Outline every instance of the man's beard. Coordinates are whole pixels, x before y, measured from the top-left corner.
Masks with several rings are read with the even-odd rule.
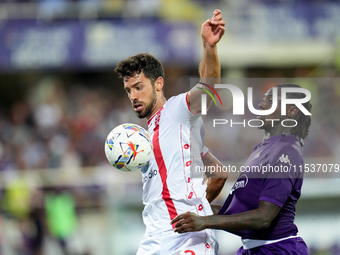
[[[141,118],[145,118],[151,115],[153,110],[155,106],[157,101],[157,97],[155,89],[153,89],[152,98],[152,100],[148,106],[146,106],[145,110],[140,112],[136,112],[137,117],[143,119]]]

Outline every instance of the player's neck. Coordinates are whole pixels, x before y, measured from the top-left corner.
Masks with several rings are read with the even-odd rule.
[[[274,126],[272,129],[268,130],[265,130],[265,134],[263,140],[264,141],[270,138],[271,137],[278,135],[289,133],[291,129],[290,127],[284,127],[277,125],[278,126]]]

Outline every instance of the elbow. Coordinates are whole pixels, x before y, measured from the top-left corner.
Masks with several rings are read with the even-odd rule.
[[[214,179],[214,185],[217,187],[221,187],[222,189],[225,183],[227,178],[225,178],[218,176],[220,177],[216,177],[212,178]]]
[[[255,224],[257,229],[267,229],[271,226],[273,221],[277,216],[281,208],[278,206],[269,202],[264,201],[260,201],[259,204],[259,208],[255,210],[254,219],[253,217]]]
[[[227,172],[223,172],[219,174],[218,178],[223,179],[223,182],[225,182],[228,178],[229,177]]]
[[[270,226],[272,222],[272,219],[269,217],[264,217],[266,216],[262,217],[261,217],[254,222],[255,223],[254,226],[255,224],[255,229],[259,230],[264,229],[268,229]]]
[[[271,221],[267,220],[263,220],[258,222],[258,227],[256,228],[260,230],[263,229],[268,229],[270,227],[271,223]]]
[[[222,171],[218,172],[217,171],[213,172],[207,172],[206,174],[208,178],[212,178],[220,180],[217,182],[222,183],[223,186],[225,182],[228,178],[229,177],[227,172]]]

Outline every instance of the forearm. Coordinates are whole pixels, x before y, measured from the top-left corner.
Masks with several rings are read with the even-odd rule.
[[[272,220],[269,220],[256,210],[251,210],[253,211],[249,211],[232,215],[219,215],[205,216],[205,229],[218,229],[228,231],[256,230],[268,228]]]
[[[277,216],[281,208],[278,206],[269,202],[264,201],[260,201],[258,209],[251,210],[244,212],[231,215],[220,215],[206,216],[204,220],[205,224],[205,228],[221,229],[222,230],[230,231],[251,230],[264,229],[269,227],[271,223]]]
[[[219,60],[217,52],[217,45],[224,33],[225,29],[225,21],[224,21],[220,10],[216,9],[213,13],[213,17],[202,24],[201,30],[201,34],[203,45],[203,57],[199,67],[200,82],[212,86],[218,82],[214,79],[220,78],[221,74]],[[199,83],[191,89],[188,94],[187,102],[190,106],[190,111],[195,114],[200,113],[202,109],[201,104],[201,98],[202,94],[204,94],[203,90],[196,88],[202,88],[203,85]],[[208,97],[207,104],[208,109],[212,101],[212,99]]]
[[[207,181],[206,197],[210,204],[218,195],[219,195],[224,186],[226,179],[218,178],[209,178]]]
[[[264,229],[269,227],[271,223],[279,213],[280,207],[276,205],[269,202],[264,201],[260,201],[257,209],[247,211],[231,215],[215,215],[216,211],[214,209],[214,215],[208,216],[200,216],[196,214],[191,212],[187,212],[177,216],[171,221],[171,225],[172,224],[176,223],[174,231],[180,233],[199,231],[205,229],[219,229],[232,232],[235,231]]]
[[[222,207],[221,205],[211,205],[211,209],[212,209],[214,215],[218,215],[218,214]]]
[[[265,229],[269,227],[272,221],[276,216],[280,208],[272,204],[274,207],[270,206],[268,202],[268,204],[261,208],[231,215],[216,215],[216,211],[214,209],[214,215],[208,216],[200,216],[194,213],[190,212],[184,213],[175,217],[171,222],[171,224],[176,223],[174,231],[180,233],[198,231],[206,229],[218,229],[228,231],[230,232],[248,230],[254,230]]]
[[[216,78],[220,78],[221,75],[220,64],[217,52],[217,45],[210,45],[207,43],[203,42],[204,51],[203,52],[203,58],[201,64],[200,62],[199,70],[200,78],[203,79],[203,83],[207,81],[204,79]]]

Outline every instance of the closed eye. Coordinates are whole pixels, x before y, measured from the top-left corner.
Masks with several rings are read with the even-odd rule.
[[[260,101],[263,102],[267,102],[271,104],[272,104],[272,98],[267,99],[265,98],[264,98]]]

